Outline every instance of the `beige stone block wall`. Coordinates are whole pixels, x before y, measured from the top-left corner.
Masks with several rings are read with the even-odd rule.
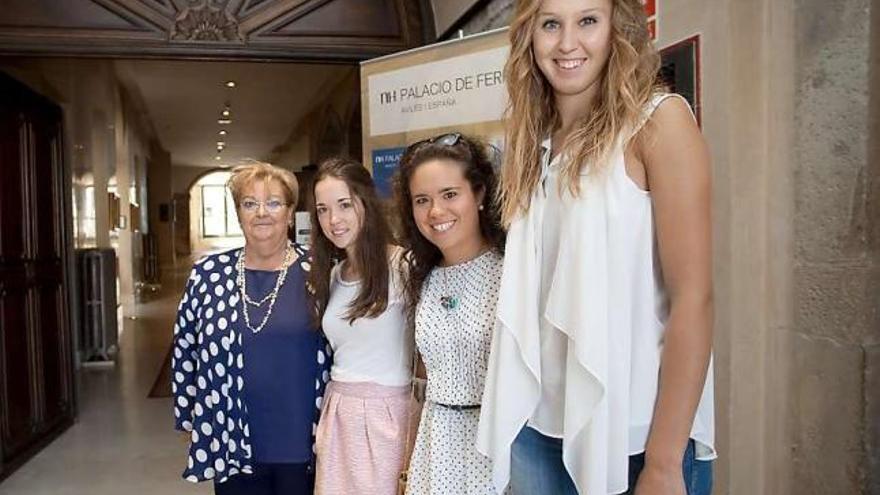
[[[880,277],[878,254],[880,250],[880,0],[873,0],[871,7],[871,52],[869,72],[870,83],[869,108],[869,126],[867,180],[866,216],[868,220],[866,228],[867,250],[875,263],[869,291],[873,312],[873,321],[868,321],[869,328],[874,328],[869,341],[865,348],[865,382],[864,387],[866,392],[865,415],[865,448],[867,455],[865,470],[867,474],[866,485],[866,493],[873,495],[880,495],[880,341]]]
[[[876,20],[878,3],[870,0],[833,0],[822,2],[796,2],[796,47],[795,176],[796,192],[794,294],[796,308],[795,347],[796,365],[793,369],[791,414],[792,428],[793,492],[806,494],[869,493],[869,464],[876,454],[869,451],[870,418],[868,412],[878,389],[869,387],[869,357],[876,359],[871,349],[879,342],[877,304],[880,292],[878,254],[869,237],[879,219],[871,211],[870,189],[877,180],[876,166],[870,166],[869,144],[872,92],[876,101],[877,88],[871,83],[871,41],[880,25],[871,22],[872,14]]]

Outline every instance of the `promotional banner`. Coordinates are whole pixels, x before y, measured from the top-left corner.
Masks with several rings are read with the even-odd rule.
[[[509,49],[502,47],[374,75],[367,77],[370,93],[370,135],[374,136],[497,120],[506,103],[506,95],[503,89],[503,68]]]
[[[500,148],[503,138],[501,119],[508,100],[502,72],[509,52],[506,28],[374,59],[361,63],[363,162],[372,172],[380,194],[384,197],[390,197],[391,180],[403,151],[411,143],[447,132],[459,132],[481,138]]]

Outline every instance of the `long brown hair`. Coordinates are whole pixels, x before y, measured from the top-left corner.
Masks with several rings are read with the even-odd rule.
[[[410,181],[417,168],[423,163],[436,159],[447,159],[459,164],[463,169],[465,177],[474,192],[484,191],[483,209],[478,211],[480,231],[483,238],[496,250],[503,253],[506,236],[500,220],[500,211],[496,200],[498,181],[494,166],[487,153],[487,146],[474,138],[461,135],[453,146],[435,142],[425,142],[411,146],[403,154],[393,183],[395,202],[402,224],[401,243],[405,250],[402,257],[404,265],[403,282],[407,319],[411,326],[414,322],[415,310],[419,300],[424,282],[431,271],[442,259],[442,252],[421,234],[414,219]]]
[[[358,162],[344,158],[328,158],[320,164],[312,183],[312,197],[314,198],[315,186],[323,179],[334,178],[345,182],[352,196],[352,201],[359,201],[363,206],[360,231],[355,239],[355,259],[351,260],[360,272],[361,280],[359,294],[350,304],[345,317],[351,325],[357,318],[378,316],[387,309],[389,294],[389,272],[388,247],[392,240],[388,225],[369,172]],[[316,325],[320,325],[328,304],[330,293],[330,274],[334,264],[346,259],[346,251],[337,247],[324,235],[319,222],[314,199],[310,205],[312,266],[308,276],[313,292],[313,315]]]
[[[564,142],[562,151],[572,158],[563,163],[562,174],[572,194],[579,195],[579,175],[585,167],[589,173],[597,172],[599,165],[627,129],[633,129],[643,119],[643,108],[658,89],[657,75],[660,64],[659,56],[651,41],[643,7],[639,0],[610,0],[612,4],[610,54],[602,75],[598,93],[589,111]],[[552,88],[536,63],[532,48],[532,37],[537,25],[538,13],[542,0],[518,0],[509,32],[511,49],[505,68],[509,102],[506,112],[506,146],[500,193],[503,220],[505,227],[519,214],[528,211],[532,194],[538,186],[541,172],[540,147],[542,140],[560,124]]]

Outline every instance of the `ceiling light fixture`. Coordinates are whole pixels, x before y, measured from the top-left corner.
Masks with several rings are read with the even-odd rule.
[[[228,133],[227,132],[226,130],[220,130],[218,133],[219,135],[224,136]]]
[[[232,122],[231,117],[230,107],[230,103],[228,101],[224,103],[224,108],[221,112],[221,116],[218,120],[218,123],[224,125],[230,124]]]
[[[216,143],[218,147],[225,147],[226,145],[227,144],[223,141],[219,141]]]
[[[225,86],[228,88],[235,88],[236,86],[236,85],[235,81],[231,80],[225,82]]]
[[[219,156],[215,156],[215,160],[219,161],[220,159],[221,161],[221,157],[218,155]]]

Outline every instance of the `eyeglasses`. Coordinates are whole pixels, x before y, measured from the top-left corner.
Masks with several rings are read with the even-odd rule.
[[[278,199],[271,199],[264,201],[258,201],[250,199],[246,199],[239,204],[243,211],[250,213],[257,212],[260,206],[264,207],[266,211],[273,214],[278,212],[288,204]]]
[[[442,134],[429,138],[418,141],[408,146],[404,151],[404,155],[410,155],[415,152],[420,148],[426,145],[433,144],[439,144],[445,146],[455,146],[461,142],[462,134],[457,132]],[[500,149],[491,143],[486,143],[486,152],[490,161],[497,170],[501,163],[501,153]]]
[[[461,133],[454,132],[456,133],[447,133],[421,140],[414,143],[407,147],[406,151],[407,153],[412,152],[425,145],[430,144],[439,144],[445,146],[454,146],[459,143],[462,136]]]

